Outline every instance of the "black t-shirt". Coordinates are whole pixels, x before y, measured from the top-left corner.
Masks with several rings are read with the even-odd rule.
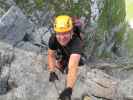
[[[68,61],[71,54],[81,54],[81,48],[82,50],[81,43],[82,42],[78,36],[73,35],[72,39],[70,41],[67,45],[62,47],[57,40],[55,35],[52,35],[49,40],[49,48],[53,50],[56,50],[58,52],[59,51],[62,56],[62,60],[63,59]]]

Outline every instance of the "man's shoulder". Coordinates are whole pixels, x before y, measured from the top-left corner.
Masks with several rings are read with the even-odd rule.
[[[81,42],[81,39],[77,36],[74,35],[71,42],[73,43],[71,44],[75,43],[73,44],[77,44]]]
[[[53,34],[52,33],[49,39],[49,42],[56,42],[56,36]]]
[[[73,38],[70,44],[69,45],[69,46],[72,51],[76,51],[79,50],[80,52],[81,46],[81,41],[79,37],[73,37]]]
[[[54,50],[57,49],[58,45],[58,43],[56,39],[55,35],[51,35],[51,37],[49,39],[49,48],[54,49]]]

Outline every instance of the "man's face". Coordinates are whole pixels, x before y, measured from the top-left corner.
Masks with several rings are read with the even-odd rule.
[[[66,32],[62,33],[56,33],[56,37],[58,42],[63,46],[66,46],[69,42],[71,40],[72,34],[71,32]]]

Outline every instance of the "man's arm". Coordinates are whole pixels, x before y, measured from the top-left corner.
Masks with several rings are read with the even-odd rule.
[[[68,70],[67,81],[67,87],[73,88],[76,81],[78,68],[79,63],[80,59],[80,54],[71,54],[70,57],[68,66]]]
[[[50,49],[48,49],[48,69],[50,72],[54,72],[56,65],[56,60],[55,51]]]

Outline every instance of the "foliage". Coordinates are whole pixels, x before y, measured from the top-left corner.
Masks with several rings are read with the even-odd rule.
[[[51,1],[53,0],[49,1],[49,7],[51,9],[49,10],[54,9],[55,13],[55,15],[66,14],[73,16],[86,16],[90,14],[90,13],[89,10],[90,12],[90,8],[89,1],[87,0],[81,0],[83,1],[79,0],[79,2],[78,3],[74,3],[73,0],[58,0],[58,2],[55,0]]]
[[[125,14],[126,16],[125,7],[125,0],[106,0],[104,6],[104,7],[102,11],[101,15],[98,22],[100,29],[99,31],[101,32],[102,30],[102,32],[105,31],[110,31],[110,29],[117,25],[118,25],[125,20]]]
[[[132,19],[133,19],[133,0],[126,0],[126,14],[127,12],[126,16],[128,21]]]
[[[28,1],[30,0],[15,0],[16,3],[18,7],[20,7],[26,15],[30,15],[32,12],[34,8],[34,5],[33,4]]]
[[[18,7],[19,6],[21,8],[26,15],[31,15],[34,10],[42,10],[43,6],[44,8],[45,1],[43,0],[32,0],[34,1],[26,0],[15,0],[15,1]]]
[[[105,35],[106,37],[105,33],[108,33],[109,34],[107,38],[108,41],[112,35],[113,33],[114,35],[114,32],[112,32],[112,29],[116,28],[114,27],[120,28],[117,26],[121,25],[121,28],[116,30],[118,31],[115,32],[115,37],[116,38],[112,38],[115,40],[111,40],[115,42],[113,47],[112,48],[116,48],[114,47],[118,44],[119,45],[121,45],[124,35],[126,29],[125,20],[126,13],[125,8],[125,0],[105,0],[104,2],[104,6],[102,10],[102,12],[99,18],[98,23],[97,34],[100,34],[96,36],[99,36],[97,37],[99,41],[98,40],[98,44],[102,44],[101,45],[105,44],[104,51],[100,51],[104,53],[100,54],[105,57],[105,56],[109,57],[107,56],[111,56],[112,53],[111,47],[110,50],[107,49],[109,48],[106,48],[106,43],[103,43],[107,41],[102,40],[106,38]],[[107,51],[111,51],[109,52]]]
[[[129,56],[132,56],[133,58],[133,29],[128,26],[127,29],[128,36],[127,45],[128,50],[129,54]],[[131,0],[126,0],[126,18],[129,23],[132,19],[133,21],[133,8],[132,4],[133,6],[133,1]]]
[[[43,8],[45,3],[44,0],[35,0],[36,8],[38,9],[42,9]]]
[[[133,56],[133,41],[132,43],[133,39],[133,29],[132,29],[128,27],[127,29],[128,37],[127,45],[129,53],[129,56]]]

